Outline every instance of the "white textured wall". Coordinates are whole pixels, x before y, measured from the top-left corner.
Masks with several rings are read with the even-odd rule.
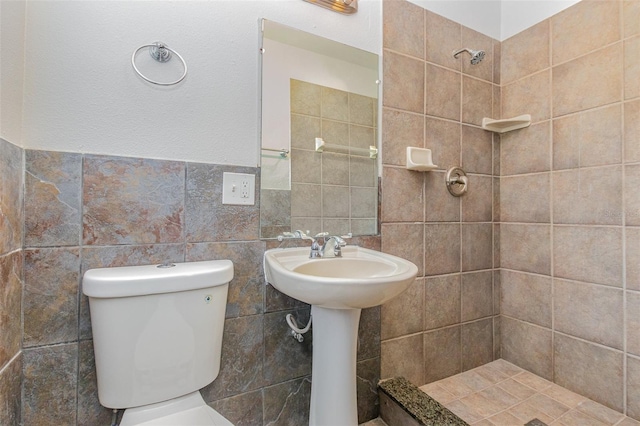
[[[354,16],[343,16],[299,0],[123,1],[50,1],[28,1],[26,20],[26,49],[23,141],[26,148],[245,165],[256,165],[258,161],[258,71],[259,18],[266,18],[376,53],[381,51],[381,4],[379,0],[360,0],[360,11]],[[160,40],[176,50],[188,61],[189,75],[182,84],[165,88],[150,85],[135,75],[130,63],[131,54],[138,46]],[[141,66],[156,65],[168,79],[174,79],[181,71],[173,60],[165,68],[140,55]]]
[[[19,146],[22,146],[22,115],[23,93],[24,56],[25,1],[10,1],[2,0],[0,4],[0,137]]]

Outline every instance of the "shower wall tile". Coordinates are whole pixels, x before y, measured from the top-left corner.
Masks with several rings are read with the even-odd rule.
[[[492,271],[485,271],[481,272],[461,274],[461,321],[463,322],[475,320],[487,317],[493,315],[493,275]]]
[[[501,338],[502,358],[548,380],[552,379],[553,368],[552,361],[552,333],[550,329],[544,328],[510,318],[505,316],[501,316]]]
[[[626,309],[627,315],[626,319],[627,341],[627,352],[640,357],[640,293],[629,291],[626,294]]]
[[[507,84],[502,86],[502,118],[509,118],[518,116],[524,113],[529,113],[532,117],[532,123],[543,121],[550,118],[550,105],[549,90],[551,82],[551,73],[548,69],[528,76],[512,83]]]
[[[322,170],[324,155],[331,155],[330,153],[322,154],[314,151],[301,149],[292,149],[290,154],[291,182],[302,183],[317,184],[321,184],[322,172],[310,173],[310,171],[318,171]],[[342,157],[347,157],[343,155]]]
[[[457,58],[462,62],[462,73],[468,75],[490,82],[494,82],[494,78],[493,74],[494,68],[493,63],[494,59],[493,54],[493,45],[495,40],[485,35],[466,26],[462,26],[461,32],[462,38],[462,42],[461,46],[471,46],[475,50],[481,50],[485,52],[485,58],[479,63],[475,64],[471,64],[469,58],[465,52]],[[486,106],[491,106],[490,100]]]
[[[25,209],[31,213],[25,217],[25,246],[52,246],[79,245],[81,233],[81,202],[82,154],[27,150],[25,154],[25,193],[24,197]]]
[[[500,188],[500,206],[501,210],[500,215],[502,221],[507,222],[525,222],[548,223],[550,220],[550,173],[540,173],[528,175],[505,177],[501,177]]]
[[[322,93],[322,86],[294,79],[290,79],[290,84],[291,102],[290,109],[292,113],[298,114],[302,114],[316,117],[320,117],[321,113],[320,109]]]
[[[321,122],[321,137],[328,143],[339,145],[348,146],[349,144],[349,124],[345,122],[340,122],[332,120],[322,119]],[[316,135],[306,141],[302,148],[305,149],[316,148],[312,144]]]
[[[493,361],[493,322],[491,318],[487,318],[482,320],[461,325],[461,347],[462,371],[466,371]]]
[[[461,326],[457,326],[445,328],[424,333],[424,383],[427,384],[457,374],[461,372],[462,355],[461,350]]]
[[[627,227],[626,230],[625,240],[626,244],[626,256],[625,260],[626,268],[626,288],[629,290],[640,290],[640,228]]]
[[[475,127],[462,125],[461,141],[462,151],[461,163],[466,173],[492,174],[492,137],[491,133]]]
[[[459,121],[460,117],[461,91],[460,83],[462,78],[460,73],[426,63],[426,102],[424,111],[427,115]],[[420,86],[416,86],[414,90],[420,90]]]
[[[472,175],[468,174],[471,183],[466,194],[461,198],[462,210],[462,220],[465,222],[491,222],[492,218],[493,196],[493,178],[489,176]],[[446,192],[450,199],[452,198],[446,189],[446,186],[442,184],[442,179],[438,183],[443,193]]]
[[[383,24],[383,47],[391,50],[418,58],[424,58],[425,50],[425,10],[421,7],[406,1],[382,1],[384,19]]]
[[[493,117],[497,118],[501,117],[500,112],[499,104],[500,96],[500,86],[499,86],[502,82],[502,73],[501,69],[502,55],[502,42],[497,40],[493,40],[493,75],[494,89],[497,93],[497,96],[494,95],[494,113]],[[496,106],[496,100],[498,101]]]
[[[181,241],[184,236],[185,208],[184,204],[185,170],[184,163],[169,161],[90,155],[86,155],[83,164],[83,245],[174,243]]]
[[[385,340],[405,335],[416,333],[423,331],[424,299],[424,278],[414,280],[407,290],[381,306],[381,339]]]
[[[635,0],[626,0],[622,2],[623,11],[623,15],[624,37],[629,37],[634,35],[640,33],[640,4]]]
[[[310,405],[311,383],[311,378],[302,378],[267,387],[263,391],[263,415],[262,424],[266,425],[281,426],[304,424],[308,422]]]
[[[627,415],[636,419],[640,418],[640,359],[629,356],[627,360]]]
[[[358,335],[357,361],[368,360],[374,358],[378,358],[379,363],[380,351],[381,329],[381,306],[374,306],[376,307],[366,308],[361,311]]]
[[[425,222],[456,222],[460,221],[460,212],[461,198],[451,196],[444,183],[445,173],[438,171],[433,171],[429,173],[425,173],[425,198],[426,202],[425,209]],[[474,195],[481,193],[479,197],[475,200],[479,210],[478,213],[481,215],[486,208],[483,204],[483,200],[481,196],[486,196],[486,191],[474,191]]]
[[[501,314],[510,317],[535,324],[544,327],[550,328],[552,324],[552,281],[550,277],[543,276],[502,269],[500,275],[500,310]]]
[[[0,371],[21,349],[21,306],[23,286],[23,257],[21,251],[15,251],[0,257],[0,274],[2,285],[0,296],[0,330],[3,330],[0,334]]]
[[[18,355],[13,361],[3,369],[0,375],[0,424],[7,425],[16,425],[21,424],[21,400],[22,376],[22,364],[23,360],[22,355]]]
[[[78,343],[78,379],[77,422],[78,426],[92,426],[98,424],[111,424],[112,410],[101,405],[98,398],[97,383],[93,345],[93,340],[85,340]]]
[[[552,88],[553,110],[555,117],[604,105],[621,100],[621,92],[623,84],[619,67],[622,56],[622,43],[617,43],[603,49],[595,51],[590,54],[554,67]],[[589,92],[589,96],[583,95]]]
[[[0,139],[0,183],[0,217],[0,255],[22,248],[24,215],[23,206],[23,177],[22,162],[23,154],[21,149],[3,139]]]
[[[349,160],[349,180],[351,187],[355,186],[366,187],[374,190],[377,195],[378,172],[375,160],[364,157],[351,156]],[[371,210],[369,215],[372,216],[371,212],[375,212],[375,208]],[[377,198],[376,200],[376,209],[377,207]]]
[[[360,424],[379,417],[378,383],[380,380],[380,357],[358,362],[356,366],[357,396],[358,424]]]
[[[425,287],[424,292],[424,330],[431,330],[442,327],[453,325],[461,322],[461,274],[448,275],[426,278],[424,282]]]
[[[551,148],[551,121],[546,121],[534,124],[527,128],[502,134],[499,141],[500,149],[500,173],[502,176],[549,171],[550,170],[551,156],[550,152]]]
[[[623,403],[623,353],[560,334],[555,332],[554,339],[554,377],[557,384],[618,411],[622,411]]]
[[[640,196],[637,189],[640,182],[640,165],[627,165],[625,168],[625,185],[624,190],[625,212],[625,225],[640,225]]]
[[[549,20],[545,20],[505,40],[501,44],[501,68],[502,84],[507,84],[519,79],[547,68],[550,66],[549,52],[550,46],[549,40],[550,36],[550,25]]]
[[[254,391],[210,402],[208,405],[221,414],[236,426],[250,426],[262,424],[263,418],[263,395],[262,391]]]
[[[323,185],[322,190],[322,202],[324,218],[343,218],[348,219],[350,206],[350,192],[348,186],[329,186]]]
[[[459,222],[452,224],[425,224],[424,229],[424,275],[428,276],[444,274],[461,271],[461,255],[460,253],[461,245],[460,241],[461,231]]]
[[[377,127],[377,99],[349,92],[348,91],[349,113],[349,123],[372,127]]]
[[[314,141],[316,137],[321,136],[321,122],[319,115],[314,117],[310,116],[300,115],[292,113],[291,116],[291,133],[290,138],[291,144],[291,148],[305,149],[308,150],[313,148],[310,145],[310,141]],[[318,106],[318,115],[319,113],[319,104]]]
[[[424,63],[419,60],[400,55],[389,50],[385,50],[383,56],[383,74],[385,77],[385,83],[383,87],[383,106],[395,108],[419,113],[423,113],[424,109],[424,95],[425,73]]]
[[[423,193],[424,179],[424,173],[417,173],[404,169],[389,167],[383,167],[382,180],[382,222],[410,222],[423,221],[424,211],[424,197]]]
[[[640,37],[634,37],[624,41],[624,89],[625,99],[630,99],[640,97],[640,83],[638,77],[640,73]]]
[[[424,226],[420,224],[397,223],[399,224],[382,223],[381,228],[381,248],[383,252],[395,255],[406,259],[414,263],[418,268],[418,276],[424,275],[424,264],[425,260],[424,253]]]
[[[446,67],[457,71],[461,71],[461,59],[453,57],[452,52],[461,48],[461,25],[455,22],[426,9],[426,24],[425,57],[426,61]]]
[[[321,202],[321,195],[322,185],[316,185],[292,183],[291,186],[291,214],[292,218],[319,216],[322,207]],[[292,221],[292,229],[296,229],[293,225]],[[312,228],[303,228],[307,230]]]
[[[452,166],[460,164],[461,158],[461,124],[456,122],[448,121],[430,117],[425,117],[425,147],[431,149],[434,164],[438,165],[440,169],[447,169]]]
[[[471,271],[475,270],[488,269],[492,268],[493,262],[492,250],[493,244],[492,223],[483,223],[477,224],[463,223],[461,233],[461,242],[462,248],[461,259],[462,271]]]
[[[348,92],[328,87],[321,87],[321,116],[325,119],[344,121],[348,121],[349,115]]]
[[[552,56],[554,65],[580,56],[619,40],[620,36],[620,9],[621,3],[617,1],[608,1],[586,0],[555,15],[551,18],[552,44]]]
[[[424,384],[424,373],[425,367],[423,364],[423,334],[415,334],[396,339],[383,341],[381,343],[381,379],[403,376],[416,386]]]
[[[549,225],[530,225],[508,224],[502,223],[500,229],[500,252],[501,256],[500,265],[504,268],[549,275],[551,271],[551,230]]]
[[[383,108],[382,113],[382,163],[390,165],[406,166],[406,148],[410,146],[422,148],[424,145],[424,116],[402,111],[397,111],[387,108]]]
[[[640,161],[640,100],[635,101],[624,103],[624,148],[625,162],[636,162]]]
[[[481,126],[484,117],[492,117],[493,112],[492,107],[493,87],[491,83],[473,78],[463,76],[462,81],[462,122],[479,126]],[[468,64],[465,60],[462,64]],[[485,63],[484,59],[481,64]]]

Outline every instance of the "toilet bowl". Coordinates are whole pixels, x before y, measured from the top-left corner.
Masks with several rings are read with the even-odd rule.
[[[88,296],[91,316],[99,401],[103,406],[114,409],[125,409],[120,426],[159,426],[232,425],[232,423],[206,404],[198,390],[213,382],[219,373],[228,284],[233,277],[233,264],[229,259],[186,263],[93,269],[86,272],[83,278],[83,293]]]

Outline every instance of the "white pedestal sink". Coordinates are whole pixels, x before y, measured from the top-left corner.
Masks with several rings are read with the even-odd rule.
[[[272,249],[264,252],[265,279],[280,291],[292,297],[312,305],[311,313],[313,318],[313,350],[311,404],[309,424],[313,426],[357,426],[356,363],[358,326],[361,309],[382,304],[404,291],[414,280],[417,274],[417,267],[407,260],[380,252],[353,246],[342,248],[342,257],[309,259],[309,248]]]

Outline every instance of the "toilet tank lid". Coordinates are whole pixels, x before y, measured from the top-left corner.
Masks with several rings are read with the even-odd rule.
[[[196,262],[176,263],[169,267],[162,267],[165,265],[150,265],[104,268],[93,269],[86,271],[83,277],[83,293],[87,296],[97,298],[112,298],[138,296],[163,293],[169,293],[210,287],[229,283],[234,275],[233,263],[229,260],[213,260]]]

